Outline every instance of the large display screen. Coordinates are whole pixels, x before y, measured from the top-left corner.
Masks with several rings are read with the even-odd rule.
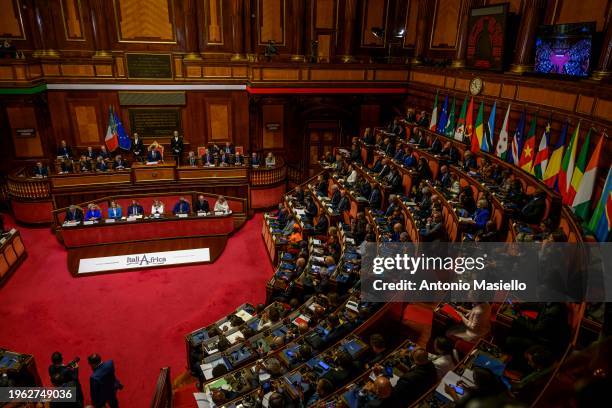
[[[535,65],[534,70],[538,73],[566,76],[583,77],[588,77],[591,59],[593,35],[595,28],[595,22],[570,24],[540,26],[536,36]]]

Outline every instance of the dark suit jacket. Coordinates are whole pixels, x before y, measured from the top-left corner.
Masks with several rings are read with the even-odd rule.
[[[373,209],[380,209],[380,208],[382,204],[382,195],[379,189],[377,188],[376,188],[372,190],[369,201],[370,205]]]
[[[136,209],[137,211],[137,215],[144,215],[144,211],[142,206],[140,205],[130,205],[128,208],[127,216],[136,215]]]
[[[340,201],[341,197],[340,191],[338,190],[336,190],[332,196],[331,199],[331,205],[335,208],[336,208]]]
[[[116,379],[114,365],[112,360],[107,360],[109,361],[102,362],[93,372],[90,377],[90,388],[92,404],[96,407],[102,407],[106,402],[116,400],[116,392],[121,386],[118,380]]]
[[[139,156],[143,155],[144,151],[145,151],[142,139],[140,137],[137,142],[135,138],[132,142],[131,150],[135,155]]]
[[[40,168],[36,166],[34,169],[34,175],[38,175],[46,177],[48,176],[48,171],[47,167],[44,166]]]
[[[60,146],[57,151],[57,156],[73,157],[72,156],[72,152],[70,146],[66,146],[65,148]]]
[[[462,167],[463,171],[468,171],[477,169],[477,163],[475,158],[473,157],[469,158],[471,159],[466,160],[464,159],[462,163]]]
[[[539,223],[544,215],[546,208],[546,203],[544,197],[534,197],[525,205],[521,211],[522,220],[527,223],[532,224]]]
[[[183,139],[184,138],[180,137],[176,139],[172,136],[170,143],[173,154],[178,155],[182,154],[182,153],[184,146]]]
[[[318,221],[315,227],[314,226],[314,231],[316,235],[322,235],[327,234],[328,226],[329,226],[327,218],[328,217],[322,216],[320,217],[319,217]]]
[[[161,153],[155,149],[151,150],[150,150],[147,155],[147,161],[149,162],[153,162],[160,161],[162,158]]]
[[[83,213],[81,209],[77,208],[78,209],[75,209],[74,213],[69,209],[66,210],[66,214],[65,219],[67,221],[82,221],[83,219]]]
[[[345,197],[341,197],[337,207],[337,211],[341,213],[350,209],[350,202],[347,196],[343,196]]]
[[[207,200],[205,200],[202,202],[201,203],[198,199],[195,204],[195,211],[198,212],[210,212],[209,204]]]
[[[397,406],[409,406],[426,392],[431,387],[437,382],[437,376],[435,367],[433,363],[431,362],[422,366],[416,366],[401,377],[394,388],[390,398],[394,403],[397,402]]]

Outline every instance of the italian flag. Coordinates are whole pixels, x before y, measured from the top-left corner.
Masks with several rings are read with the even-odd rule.
[[[588,220],[591,204],[591,200],[596,180],[598,166],[605,137],[606,136],[602,133],[598,143],[585,169],[584,174],[581,179],[580,185],[573,200],[572,207],[573,210],[576,215],[584,220]]]
[[[536,125],[537,119],[534,113],[526,139],[525,143],[523,147],[519,162],[519,167],[530,174],[534,174],[533,169],[533,161],[535,157],[535,145]]]
[[[568,199],[567,197],[568,204],[572,203],[580,186],[587,163],[588,152],[590,145],[591,130],[589,129],[586,136],[581,148],[576,165],[573,172],[571,181],[568,187]]]
[[[107,149],[111,152],[115,151],[119,146],[118,133],[117,129],[117,125],[114,119],[113,111],[111,106],[109,109],[109,121],[105,138],[105,142]]]
[[[435,133],[437,125],[438,107],[438,91],[436,91],[436,94],[434,102],[434,106],[432,112],[429,126],[429,130]]]
[[[573,203],[568,200],[568,196],[569,186],[571,182],[575,165],[575,159],[577,147],[577,135],[579,134],[580,126],[580,121],[573,132],[573,133],[568,147],[564,154],[558,178],[559,191],[563,198],[563,204],[570,205]]]

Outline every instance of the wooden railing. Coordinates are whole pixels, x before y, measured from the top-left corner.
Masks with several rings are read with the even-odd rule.
[[[34,200],[39,199],[46,199],[50,198],[50,184],[48,178],[34,178],[28,177],[25,168],[21,168],[8,176],[7,182],[8,194],[11,197],[22,199],[30,199]]]
[[[276,158],[277,165],[273,167],[267,167],[251,168],[249,180],[252,187],[268,186],[287,181],[287,167],[283,158]]]
[[[172,408],[172,390],[170,378],[170,367],[163,367],[160,371],[156,386],[154,395],[151,404],[151,408]]]

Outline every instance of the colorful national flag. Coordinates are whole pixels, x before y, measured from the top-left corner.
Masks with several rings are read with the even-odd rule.
[[[568,205],[572,204],[582,180],[587,165],[588,157],[588,153],[590,145],[591,130],[590,128],[584,140],[573,171],[572,178],[568,187],[567,198]]]
[[[568,125],[567,120],[562,127],[560,138],[555,147],[550,155],[543,178],[544,183],[550,188],[559,191],[559,187],[557,181],[565,149],[565,143],[567,135]]]
[[[548,146],[551,128],[551,120],[549,119],[547,123],[539,144],[538,151],[535,157],[533,165],[533,172],[536,177],[540,180],[542,180],[545,173],[548,162],[549,151]]]
[[[479,108],[476,120],[474,133],[471,137],[470,142],[471,146],[470,150],[474,153],[477,153],[481,148],[484,132],[484,103],[482,100]]]
[[[589,219],[592,197],[596,180],[598,167],[603,147],[603,142],[605,138],[605,134],[602,134],[588,162],[572,204],[572,208],[575,214],[580,218],[585,221]]]
[[[438,91],[436,91],[436,95],[435,97],[434,104],[430,120],[429,129],[430,131],[435,132],[436,130],[437,123],[438,117]]]
[[[448,93],[445,97],[445,98],[440,116],[440,119],[438,120],[437,127],[437,133],[441,134],[445,134],[444,133],[448,119]]]
[[[502,160],[506,161],[508,153],[508,124],[509,116],[511,108],[511,104],[509,104],[507,109],[499,136],[496,148],[496,155],[502,159]]]
[[[488,121],[485,125],[484,133],[483,138],[481,144],[481,150],[485,152],[491,152],[493,147],[494,134],[494,130],[496,115],[496,100],[492,107]]]
[[[114,117],[113,109],[110,106],[109,111],[109,121],[105,138],[105,143],[108,150],[112,152],[118,148],[119,144],[118,138],[117,127]]]
[[[530,127],[525,140],[519,162],[519,167],[528,173],[533,174],[533,163],[535,156],[535,143],[537,116],[538,115],[534,114],[531,121]]]
[[[468,103],[468,98],[466,94],[463,102],[459,117],[458,118],[454,134],[454,139],[463,142],[464,140],[465,128],[467,111]]]
[[[475,98],[471,97],[468,107],[466,118],[464,136],[464,141],[469,142],[467,141],[471,141],[471,138],[474,132],[473,119],[474,99]]]
[[[121,121],[118,116],[116,112],[114,112],[114,119],[116,124],[118,137],[118,143],[120,148],[124,150],[130,150],[132,143],[123,126]]]
[[[607,178],[597,205],[588,225],[588,229],[594,233],[598,241],[602,242],[606,242],[612,229],[612,166],[608,172]]]
[[[445,136],[452,138],[454,137],[455,127],[455,109],[456,101],[454,96],[453,100],[447,123],[445,128],[444,131]]]
[[[523,135],[525,126],[526,116],[525,111],[523,111],[520,118],[516,129],[514,133],[510,151],[508,157],[508,162],[518,166],[521,155],[523,143]]]
[[[572,178],[575,165],[575,160],[578,140],[577,139],[580,129],[580,121],[573,132],[573,133],[568,147],[564,154],[558,178],[558,185],[559,191],[563,198],[563,204],[571,205],[573,203],[568,201],[568,196],[569,188]]]

